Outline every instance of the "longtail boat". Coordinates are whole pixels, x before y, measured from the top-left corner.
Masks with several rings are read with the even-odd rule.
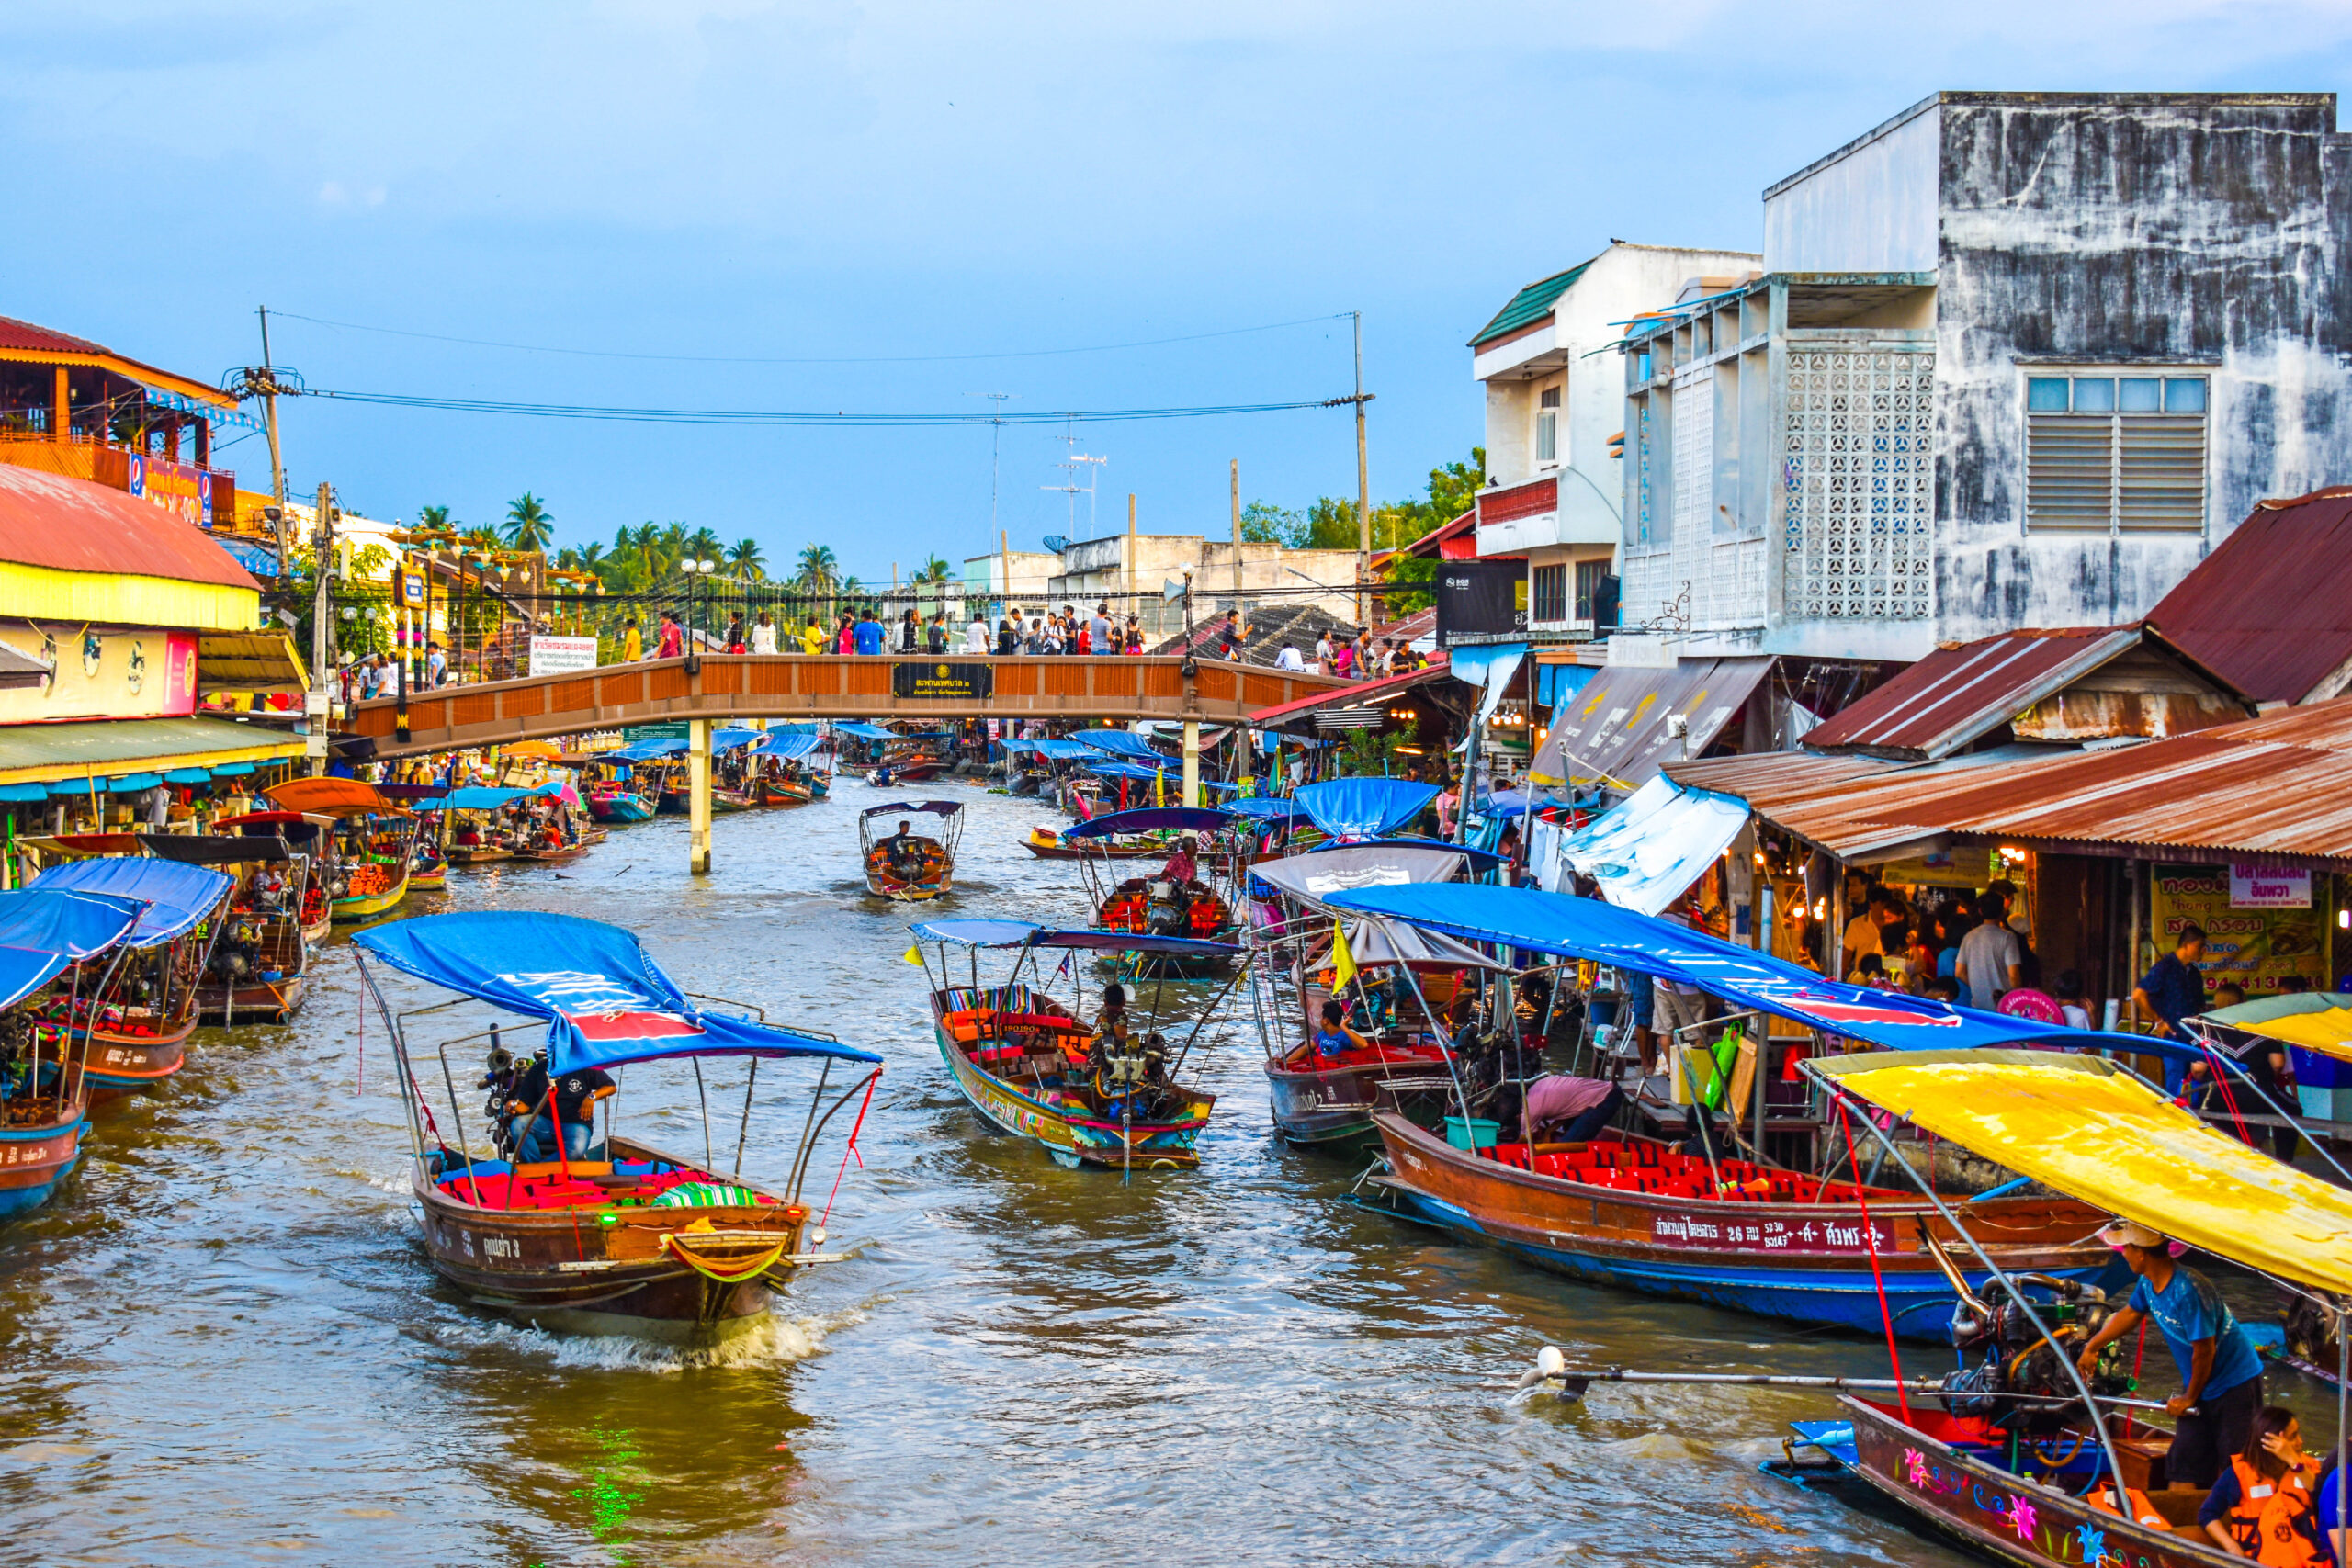
[[[587,798],[587,807],[593,818],[603,823],[630,823],[647,820],[655,815],[657,801],[616,782],[592,786]]]
[[[327,885],[333,919],[339,922],[372,919],[397,907],[407,897],[420,818],[363,780],[332,777],[298,778],[273,786],[265,794],[277,808],[334,818],[334,826],[326,840],[334,851],[321,873]],[[459,792],[452,791],[446,799],[454,803]]]
[[[1150,833],[1167,836],[1165,849],[1170,863],[1191,859],[1191,874],[1163,866],[1160,874],[1122,878],[1114,870],[1112,857],[1081,856],[1081,875],[1094,908],[1092,925],[1100,931],[1189,938],[1216,944],[1223,953],[1177,953],[1131,947],[1117,951],[1120,965],[1138,976],[1192,978],[1216,973],[1227,964],[1239,927],[1234,905],[1225,890],[1235,886],[1233,854],[1241,847],[1228,831],[1239,819],[1223,810],[1174,807],[1142,808],[1102,815],[1070,829],[1065,836],[1082,847]]]
[[[773,1027],[734,1003],[707,1008],[680,989],[627,930],[571,916],[496,911],[424,917],[379,925],[356,936],[368,997],[389,1030],[409,1116],[413,1191],[425,1248],[435,1271],[473,1303],[547,1328],[707,1346],[755,1326],[793,1271],[843,1256],[821,1252],[826,1217],[801,1196],[818,1138],[856,1101],[852,1146],[880,1068],[878,1056],[817,1033]],[[746,1061],[744,1127],[762,1060],[814,1058],[823,1064],[801,1142],[782,1181],[771,1186],[741,1176],[745,1139],[739,1132],[733,1166],[722,1173],[704,1100],[705,1157],[700,1163],[612,1129],[617,1100],[605,1100],[601,1137],[594,1134],[594,1100],[586,1100],[592,1142],[575,1159],[552,1137],[553,1160],[517,1161],[515,1096],[543,1083],[548,1112],[560,1115],[568,1079],[584,1100],[592,1073],[677,1057]],[[370,961],[545,1027],[543,1057],[526,1066],[504,1046],[498,1025],[441,1043],[421,1074],[407,1032],[421,1008],[398,1013]],[[469,1137],[448,1052],[486,1047],[492,1134],[481,1153]],[[447,1087],[446,1132],[428,1100],[433,1085]],[[836,1095],[830,1078],[841,1065],[858,1076]]]
[[[1077,861],[1092,856],[1107,859],[1133,859],[1165,858],[1170,847],[1159,839],[1121,841],[1106,841],[1099,844],[1070,841],[1065,832],[1039,825],[1022,843],[1036,859]]]
[[[922,901],[941,897],[952,889],[955,861],[963,826],[963,807],[953,801],[896,802],[865,809],[859,817],[861,859],[869,893],[896,901]],[[930,818],[931,834],[914,832],[910,825],[918,818]],[[900,831],[884,832],[894,822],[900,825]]]
[[[85,1043],[85,1072],[94,1103],[155,1086],[182,1069],[187,1041],[198,1024],[199,988],[236,879],[213,867],[146,858],[99,857],[68,863],[42,872],[30,886],[53,892],[101,895],[139,903],[141,914],[123,947],[114,985],[80,987],[69,997],[56,998],[45,1019]]]
[[[2168,1472],[2169,1431],[2134,1421],[2119,1433],[2115,1412],[2154,1402],[2122,1398],[2133,1384],[2131,1338],[2111,1338],[2086,1378],[2076,1368],[2086,1347],[2120,1303],[2080,1294],[2042,1303],[2043,1289],[2005,1267],[1954,1313],[1953,1339],[1983,1360],[1933,1382],[1886,1379],[1895,1396],[1842,1396],[1838,1419],[1793,1422],[1787,1463],[1767,1468],[1801,1481],[1813,1453],[1936,1532],[2019,1568],[2244,1564],[2249,1558],[2224,1551],[2198,1522],[2208,1489]],[[2340,1348],[2352,1283],[2352,1192],[2267,1157],[2181,1108],[2118,1063],[2091,1055],[1994,1050],[1872,1054],[1806,1062],[1804,1069],[1873,1140],[1886,1141],[1874,1118],[1897,1118],[2107,1213],[2257,1272],[2324,1308]],[[1976,1205],[1951,1203],[1945,1216],[1966,1234],[1982,1227]],[[2344,1458],[2344,1394],[2339,1391],[2336,1460]],[[1998,1249],[1970,1238],[1962,1243],[1983,1262]]]
[[[1088,1027],[1075,1003],[1067,1007],[1046,994],[1037,954],[1057,951],[1115,951],[1123,939],[1091,931],[1053,931],[1014,920],[925,921],[910,928],[926,971],[935,1041],[960,1092],[985,1121],[1001,1131],[1035,1141],[1059,1165],[1122,1169],[1187,1168],[1198,1165],[1196,1142],[1209,1117],[1216,1097],[1179,1083],[1178,1075],[1213,1006],[1176,1049],[1148,1023],[1120,1036]],[[992,987],[951,984],[947,948],[1012,950],[1013,957],[1003,982]],[[1155,950],[1206,957],[1200,950],[1220,945],[1176,938],[1143,938]],[[939,974],[933,977],[922,942],[939,943]],[[1038,978],[1023,980],[1024,965]]]
[[[1824,1137],[1819,1169],[1796,1169],[1762,1159],[1752,1122],[1735,1159],[1709,1120],[1685,1150],[1615,1130],[1585,1145],[1531,1142],[1518,1109],[1485,1117],[1466,1077],[1441,1137],[1391,1111],[1374,1112],[1389,1168],[1371,1179],[1396,1212],[1579,1279],[1803,1322],[1873,1332],[1881,1327],[1883,1292],[1895,1334],[1940,1338],[1957,1297],[1957,1281],[1929,1244],[1957,1240],[1933,1197],[1913,1197],[1875,1183],[1875,1165],[1854,1181],[1851,1149]],[[1948,1044],[2059,1048],[2111,1044],[2113,1038],[1836,982],[1702,932],[1591,899],[1488,886],[1438,884],[1369,887],[1326,896],[1329,908],[1507,952],[1545,953],[1627,968],[1701,988],[1744,1011],[1711,1031],[1781,1019],[1816,1032],[1803,1065],[1832,1052],[1832,1039],[1919,1049]],[[2114,1256],[2093,1237],[2101,1213],[2073,1199],[1984,1192],[1969,1201],[1970,1213],[1998,1238],[1989,1250],[2004,1268],[2081,1284],[2116,1279]],[[1511,1014],[1509,976],[1495,998],[1497,1017]]]
[[[1506,967],[1464,942],[1408,926],[1356,919],[1344,932],[1351,973],[1340,976],[1332,934],[1338,918],[1319,901],[1324,895],[1363,886],[1448,883],[1474,871],[1482,856],[1454,845],[1376,843],[1334,847],[1255,864],[1249,874],[1260,916],[1245,928],[1254,1015],[1260,1027],[1274,1133],[1295,1145],[1356,1156],[1383,1147],[1372,1113],[1384,1106],[1427,1128],[1437,1126],[1456,1087],[1443,1018],[1461,976]],[[1316,1044],[1326,1001],[1340,1002],[1345,1022],[1366,1044],[1328,1054]],[[1416,978],[1408,985],[1398,971],[1409,965]]]
[[[92,1093],[84,1070],[88,1040],[43,1018],[61,1010],[71,1014],[76,988],[86,983],[104,990],[111,979],[107,956],[120,953],[141,914],[139,903],[109,896],[28,889],[0,894],[0,1219],[47,1202],[79,1161]],[[66,980],[62,1005],[54,994]]]
[[[279,835],[262,828],[238,835],[143,834],[142,842],[160,859],[216,867],[235,878],[212,950],[195,994],[198,1019],[228,1025],[250,1021],[287,1022],[301,1004],[306,991],[309,952],[301,918],[309,886],[310,861]]]

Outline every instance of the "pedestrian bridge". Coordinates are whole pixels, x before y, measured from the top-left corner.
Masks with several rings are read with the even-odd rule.
[[[1156,719],[1239,724],[1253,713],[1345,686],[1341,679],[1227,662],[1168,657],[1016,656],[949,658],[707,654],[376,698],[353,705],[345,728],[372,741],[377,758],[398,758],[631,726],[690,720],[861,718]]]

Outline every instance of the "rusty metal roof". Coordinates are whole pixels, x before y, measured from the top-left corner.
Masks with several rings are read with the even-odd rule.
[[[2342,681],[2329,679],[2352,659],[2352,487],[2335,487],[2288,501],[2265,501],[2150,612],[2147,620],[2167,638],[2258,701],[2301,702],[2339,693]]]
[[[1597,671],[1562,714],[1529,766],[1538,782],[1603,781],[1623,791],[1640,786],[1671,759],[1702,752],[1736,715],[1774,663],[1770,657],[1684,660],[1672,668],[1606,667]],[[1667,719],[1677,713],[1688,716],[1688,737],[1668,736]]]
[[[1932,759],[1944,756],[1996,729],[2027,709],[2141,644],[2137,626],[2015,631],[1965,644],[1939,648],[1804,736],[1804,744],[1813,750],[1849,750],[1879,755]]]
[[[1862,773],[1863,758],[1822,756],[1810,777],[1792,765],[1770,770],[1767,757],[1676,766],[1677,780],[1741,796],[1768,819],[1849,859],[1940,835],[1960,834],[2060,847],[2100,845],[2214,854],[2352,863],[2352,697],[2142,744],[2038,755],[2039,749],[2006,748],[1918,767],[1886,766]],[[1751,792],[1720,771],[1736,762],[1752,766]]]

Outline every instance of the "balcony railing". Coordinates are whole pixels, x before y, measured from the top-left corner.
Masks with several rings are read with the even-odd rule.
[[[225,530],[236,525],[234,473],[141,453],[129,447],[79,438],[58,442],[45,434],[0,431],[0,462],[98,483],[144,498],[194,524]]]

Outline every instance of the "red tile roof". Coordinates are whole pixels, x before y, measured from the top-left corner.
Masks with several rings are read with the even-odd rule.
[[[2165,637],[2257,701],[2301,702],[2336,692],[2319,690],[2352,656],[2352,487],[2335,487],[2289,501],[2266,501],[2152,610],[2146,619]]]
[[[1250,714],[1250,724],[1257,728],[1272,727],[1313,709],[1359,707],[1411,688],[1450,675],[1448,656],[1442,652],[1432,656],[1430,663],[1417,671],[1330,690]]]
[[[151,502],[100,484],[11,465],[0,465],[0,560],[71,571],[150,577],[258,590],[259,584],[210,536]]]
[[[1808,750],[1854,750],[1874,754],[1932,758],[1944,756],[2007,722],[2037,702],[2138,645],[2141,636],[2136,626],[2018,631],[1956,646],[1939,648],[1804,736]]]
[[[105,355],[112,352],[96,343],[13,318],[0,316],[0,351],[12,350],[46,353]]]

